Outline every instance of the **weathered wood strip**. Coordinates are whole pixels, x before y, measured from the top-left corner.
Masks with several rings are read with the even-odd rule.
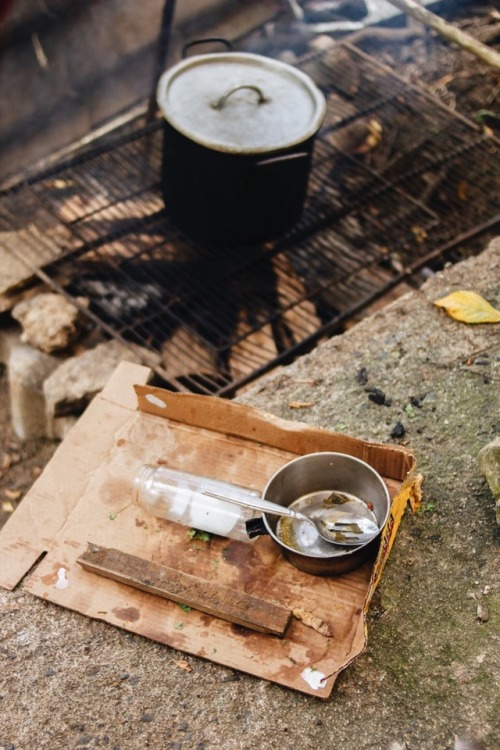
[[[285,607],[210,581],[147,560],[115,549],[102,547],[89,543],[88,550],[76,560],[85,570],[175,602],[228,621],[257,631],[281,636],[285,633],[291,617],[291,612]]]

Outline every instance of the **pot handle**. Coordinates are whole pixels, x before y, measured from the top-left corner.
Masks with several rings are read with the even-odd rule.
[[[310,154],[307,152],[297,152],[275,157],[273,157],[256,162],[255,166],[258,167],[269,166],[283,162],[304,159],[309,158]]]
[[[250,539],[252,539],[258,536],[264,535],[268,533],[264,523],[262,517],[259,517],[248,520],[245,525],[247,533]]]
[[[209,37],[211,38],[206,38],[194,40],[185,44],[182,48],[182,58],[184,59],[187,55],[188,50],[192,47],[198,45],[209,43],[220,43],[224,45],[231,51],[233,50],[233,46],[229,41],[224,38],[220,37]]]
[[[216,102],[211,105],[215,110],[221,110],[224,106],[228,98],[234,93],[239,90],[246,89],[252,90],[258,95],[257,104],[263,104],[268,102],[271,100],[265,96],[261,89],[258,86],[250,84],[243,84],[234,87],[229,90]]]

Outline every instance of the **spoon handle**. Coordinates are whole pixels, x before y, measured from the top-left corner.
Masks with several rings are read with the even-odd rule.
[[[237,498],[222,495],[206,490],[202,490],[202,494],[214,498],[234,504],[271,514],[303,519],[303,514],[290,508],[276,504],[266,500],[258,495],[254,495],[249,493],[246,497],[241,495]]]

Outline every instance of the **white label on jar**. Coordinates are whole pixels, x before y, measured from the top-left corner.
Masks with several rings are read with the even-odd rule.
[[[203,495],[203,499],[192,503],[190,510],[189,523],[192,527],[198,529],[224,536],[231,532],[234,527],[241,517],[241,508],[218,499]]]

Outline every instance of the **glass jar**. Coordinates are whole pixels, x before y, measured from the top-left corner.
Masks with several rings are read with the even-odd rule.
[[[252,541],[248,535],[246,528],[247,521],[258,516],[259,512],[234,503],[209,496],[203,493],[210,492],[230,498],[236,501],[240,498],[259,497],[259,493],[230,483],[172,469],[168,467],[146,465],[141,467],[135,479],[133,502],[153,516],[179,523],[194,529],[246,542]]]

